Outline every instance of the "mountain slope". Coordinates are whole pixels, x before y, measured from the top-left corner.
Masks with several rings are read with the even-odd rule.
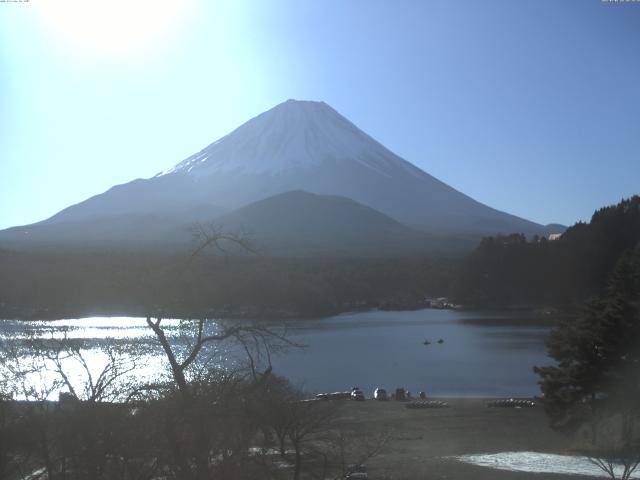
[[[64,242],[76,235],[82,236],[83,221],[94,226],[119,218],[108,235],[143,244],[145,236],[142,224],[157,232],[165,228],[176,230],[184,225],[181,216],[201,205],[216,205],[215,216],[285,192],[300,190],[316,194],[349,198],[411,228],[436,236],[454,236],[477,240],[480,236],[501,233],[547,234],[549,229],[521,218],[490,208],[457,191],[391,152],[325,103],[289,100],[248,121],[229,134],[173,167],[149,179],[140,179],[114,187],[79,204],[68,207],[49,219],[29,227],[31,239]],[[137,232],[131,220],[131,215],[145,218]],[[14,229],[0,234],[0,243],[9,236],[17,239]]]
[[[248,205],[216,219],[216,223],[222,226],[226,231],[248,232],[254,243],[273,253],[355,254],[359,255],[414,251],[424,250],[428,236],[407,227],[377,211],[344,197],[318,195],[298,190],[280,194]]]
[[[174,167],[157,175],[156,179],[182,175],[191,178],[196,184],[206,185],[213,203],[231,208],[281,192],[298,189],[320,194],[345,196],[376,209],[408,225],[433,233],[464,233],[483,234],[505,232],[546,233],[542,226],[488,207],[457,191],[396,155],[362,131],[325,103],[289,100],[258,116]]]
[[[72,220],[39,224],[27,227],[17,227],[0,232],[1,243],[14,248],[25,247],[45,248],[60,245],[72,247],[131,249],[177,249],[186,252],[195,247],[192,231],[196,222],[206,227],[209,222],[229,233],[245,236],[253,248],[268,254],[283,255],[400,255],[423,252],[428,250],[451,251],[451,246],[405,226],[385,215],[350,199],[342,197],[317,195],[302,191],[292,191],[273,196],[222,215],[217,210],[206,206],[172,215],[139,214],[121,214],[92,219]],[[235,246],[227,245],[231,252]]]
[[[119,213],[76,219],[50,220],[27,226],[13,227],[0,232],[0,245],[13,249],[77,247],[125,249],[158,249],[177,248],[184,251],[190,247],[193,236],[191,230],[195,223],[209,222],[221,214],[221,210],[212,205],[199,205],[188,210],[165,213]]]

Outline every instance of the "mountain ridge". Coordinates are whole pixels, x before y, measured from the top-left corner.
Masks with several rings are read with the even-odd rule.
[[[214,222],[227,232],[248,232],[251,238],[270,253],[355,254],[380,254],[386,251],[419,252],[425,250],[424,245],[429,238],[426,234],[414,230],[375,210],[346,197],[313,194],[302,190],[294,190],[272,196],[245,206],[216,218]]]
[[[18,249],[22,246],[46,250],[61,244],[71,248],[98,248],[168,250],[190,251],[196,248],[197,241],[193,236],[194,226],[207,231],[210,225],[215,231],[221,231],[241,237],[263,254],[282,256],[291,255],[368,256],[420,254],[430,250],[442,253],[454,253],[470,246],[462,239],[453,244],[450,239],[438,238],[414,230],[379,212],[346,197],[319,195],[299,190],[278,194],[225,213],[212,206],[203,205],[175,214],[122,214],[87,220],[73,220],[11,228],[0,232],[0,244]],[[230,251],[242,252],[230,244]]]
[[[547,227],[489,207],[456,190],[390,151],[324,102],[289,100],[249,120],[228,134],[188,158],[148,179],[138,179],[111,188],[105,192],[62,210],[52,217],[28,227],[46,237],[42,226],[74,223],[78,235],[82,236],[81,222],[95,223],[98,219],[132,215],[168,218],[176,229],[180,224],[180,214],[202,205],[215,206],[216,214],[232,212],[250,204],[287,192],[301,190],[317,195],[348,198],[411,229],[430,235],[480,239],[487,235],[519,233],[544,235],[557,232],[557,226]]]

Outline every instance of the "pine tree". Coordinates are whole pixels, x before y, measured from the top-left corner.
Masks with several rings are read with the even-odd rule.
[[[581,318],[564,320],[551,334],[547,344],[549,355],[557,361],[556,366],[538,367],[534,369],[541,378],[540,385],[545,398],[544,404],[553,426],[558,429],[571,431],[587,422],[593,423],[603,416],[635,410],[640,398],[640,312],[638,305],[640,298],[640,245],[634,251],[623,254],[618,262],[603,296],[590,302]]]

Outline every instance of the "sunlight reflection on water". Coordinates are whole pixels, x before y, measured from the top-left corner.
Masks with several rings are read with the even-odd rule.
[[[286,321],[290,340],[308,346],[303,349],[292,349],[272,357],[274,372],[285,376],[311,393],[342,390],[358,385],[369,393],[379,386],[389,389],[402,386],[416,392],[424,389],[432,396],[509,397],[525,397],[540,394],[532,366],[550,364],[543,344],[550,327],[527,322],[529,312],[484,312],[449,310],[419,310],[415,311],[371,311],[350,313],[322,319]],[[134,352],[139,359],[140,367],[137,371],[140,377],[167,371],[163,353],[144,318],[120,317],[91,317],[51,321],[34,321],[0,320],[0,340],[19,342],[32,337],[79,340],[95,359],[101,347],[116,345]],[[177,347],[184,346],[187,339],[181,336],[189,322],[172,319],[163,321],[166,335]],[[212,346],[206,354],[214,354],[217,366],[231,366],[230,343],[218,350]],[[210,321],[208,326],[214,330],[221,322]],[[432,343],[426,347],[424,340],[429,339]]]
[[[31,321],[27,322],[7,320],[3,321],[3,327],[0,331],[0,339],[15,338],[24,338],[32,334],[38,337],[50,333],[52,338],[60,339],[65,337],[75,339],[134,339],[148,337],[153,337],[153,333],[148,326],[145,318],[123,317],[89,317],[85,318],[56,320],[50,321]],[[175,331],[182,321],[178,319],[163,319],[162,325],[170,331]],[[16,328],[6,328],[10,325]]]
[[[66,386],[51,387],[61,378],[52,359],[35,356],[30,350],[30,341],[41,340],[43,346],[48,348],[54,345],[50,341],[65,339],[81,342],[81,356],[62,353],[60,365],[64,373],[79,394],[90,382],[94,382],[109,363],[109,356],[104,349],[118,347],[114,352],[123,369],[131,370],[119,380],[123,382],[146,383],[167,380],[168,363],[145,319],[128,317],[88,317],[80,319],[69,319],[50,321],[30,321],[0,320],[0,339],[6,345],[11,345],[18,348],[19,358],[7,358],[7,366],[11,360],[14,367],[26,371],[23,381],[15,382],[15,398],[25,398],[30,395],[39,398],[56,399],[59,392],[68,391]],[[188,337],[183,337],[181,328],[189,323],[176,319],[162,319],[162,325],[166,334],[178,356],[185,347]],[[228,349],[217,345],[203,350],[203,354],[215,357],[218,365],[229,363]],[[208,329],[217,329],[217,322],[211,321],[206,323]]]

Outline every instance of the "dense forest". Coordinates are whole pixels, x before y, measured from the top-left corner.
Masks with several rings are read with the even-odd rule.
[[[450,261],[422,258],[298,258],[203,255],[190,259],[188,255],[166,255],[105,252],[22,252],[0,251],[0,318],[61,318],[72,316],[162,313],[182,317],[196,317],[212,315],[251,317],[278,316],[321,316],[344,311],[367,308],[416,308],[423,304],[426,293],[436,296],[447,295],[456,268]]]
[[[462,258],[415,257],[361,258],[329,257],[274,257],[255,255],[218,255],[208,251],[193,258],[188,251],[182,254],[140,253],[109,251],[69,250],[65,252],[0,250],[0,318],[56,318],[72,316],[162,313],[181,317],[222,316],[253,317],[291,317],[322,316],[345,311],[370,308],[405,309],[424,307],[426,298],[446,296],[466,306],[491,307],[546,305],[571,307],[601,293],[615,264],[624,253],[640,247],[640,197],[634,197],[596,211],[589,223],[577,223],[556,240],[539,237],[528,238],[520,234],[484,238],[473,252]]]
[[[626,253],[640,247],[640,196],[634,196],[615,205],[599,209],[593,215],[589,223],[578,223],[571,227],[557,240],[536,237],[529,239],[520,234],[484,238],[478,247],[464,262],[456,278],[454,289],[456,298],[467,304],[490,306],[524,304],[570,305],[579,303],[602,292],[611,273],[619,258]]]

